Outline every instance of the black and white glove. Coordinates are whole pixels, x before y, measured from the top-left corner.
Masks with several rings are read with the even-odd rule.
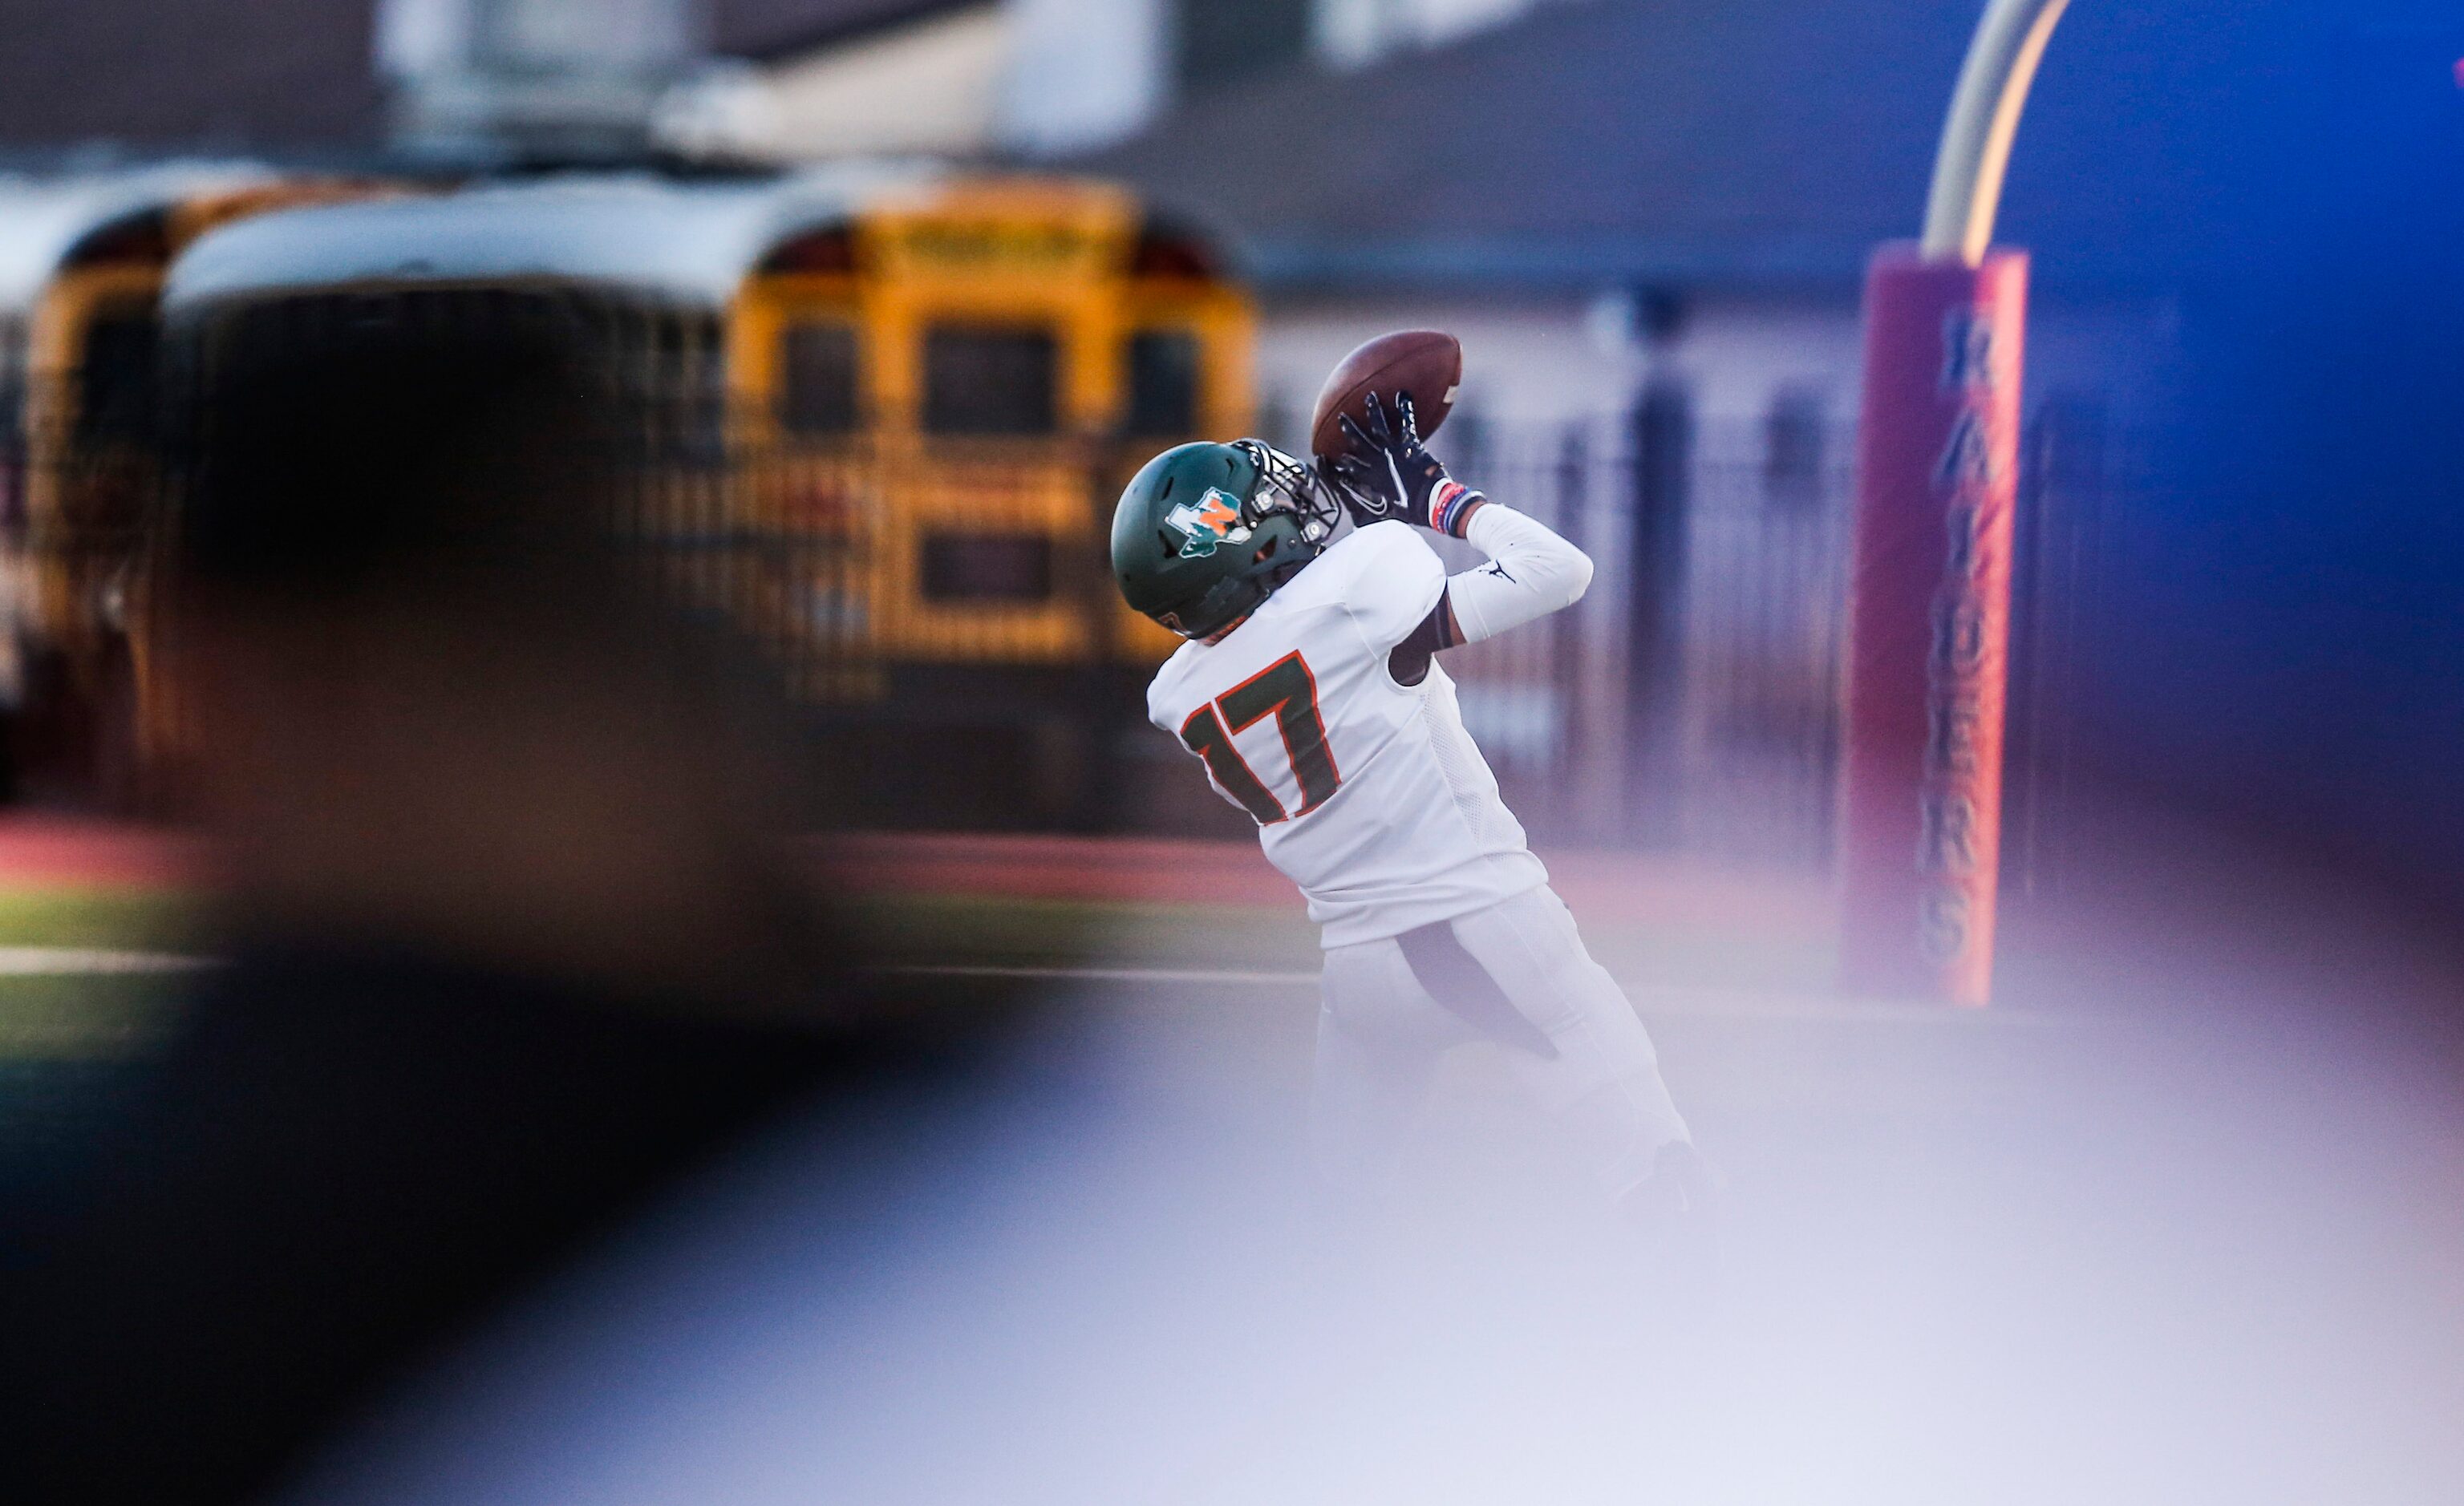
[[[1338,422],[1351,447],[1344,455],[1324,462],[1354,524],[1364,527],[1378,521],[1397,520],[1458,536],[1485,497],[1448,477],[1442,465],[1421,445],[1411,397],[1398,392],[1392,401],[1393,414],[1374,392],[1366,398],[1366,426],[1344,414]]]

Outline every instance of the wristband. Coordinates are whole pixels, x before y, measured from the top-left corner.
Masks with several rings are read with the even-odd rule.
[[[1440,484],[1430,500],[1430,525],[1434,530],[1457,538],[1464,537],[1469,519],[1486,500],[1484,494],[1448,478]]]

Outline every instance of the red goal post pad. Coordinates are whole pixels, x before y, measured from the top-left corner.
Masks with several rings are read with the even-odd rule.
[[[1881,250],[1869,268],[1851,587],[1842,865],[1842,984],[1848,991],[1982,1006],[1991,993],[2011,599],[2029,262],[2022,252],[1996,250],[1973,269],[1961,260],[1927,260],[1912,245]]]

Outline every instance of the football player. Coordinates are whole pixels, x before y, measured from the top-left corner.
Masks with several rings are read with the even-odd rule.
[[[1312,1116],[1322,1163],[1339,1182],[1372,1185],[1396,1168],[1441,1054],[1475,1038],[1500,1042],[1532,1094],[1573,1127],[1606,1193],[1662,1208],[1700,1206],[1705,1184],[1644,1027],[1612,977],[1593,960],[1463,723],[1453,686],[1436,656],[1498,635],[1576,602],[1594,573],[1588,557],[1538,522],[1454,481],[1420,442],[1408,394],[1369,399],[1365,425],[1343,420],[1353,452],[1316,469],[1256,440],[1181,445],[1149,462],[1124,491],[1110,536],[1115,578],[1129,604],[1186,639],[1149,688],[1149,716],[1202,762],[1216,790],[1255,818],[1266,857],[1303,889],[1326,949]],[[1489,563],[1450,578],[1420,529],[1468,541]]]

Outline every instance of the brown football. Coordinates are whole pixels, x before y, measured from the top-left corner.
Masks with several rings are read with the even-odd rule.
[[[1331,376],[1317,400],[1311,425],[1311,448],[1320,456],[1339,456],[1349,446],[1337,419],[1348,413],[1357,424],[1365,418],[1365,398],[1374,391],[1384,401],[1400,392],[1412,396],[1419,433],[1425,440],[1442,425],[1456,402],[1463,372],[1463,350],[1457,338],[1439,331],[1418,330],[1391,333],[1370,340],[1348,355]]]

